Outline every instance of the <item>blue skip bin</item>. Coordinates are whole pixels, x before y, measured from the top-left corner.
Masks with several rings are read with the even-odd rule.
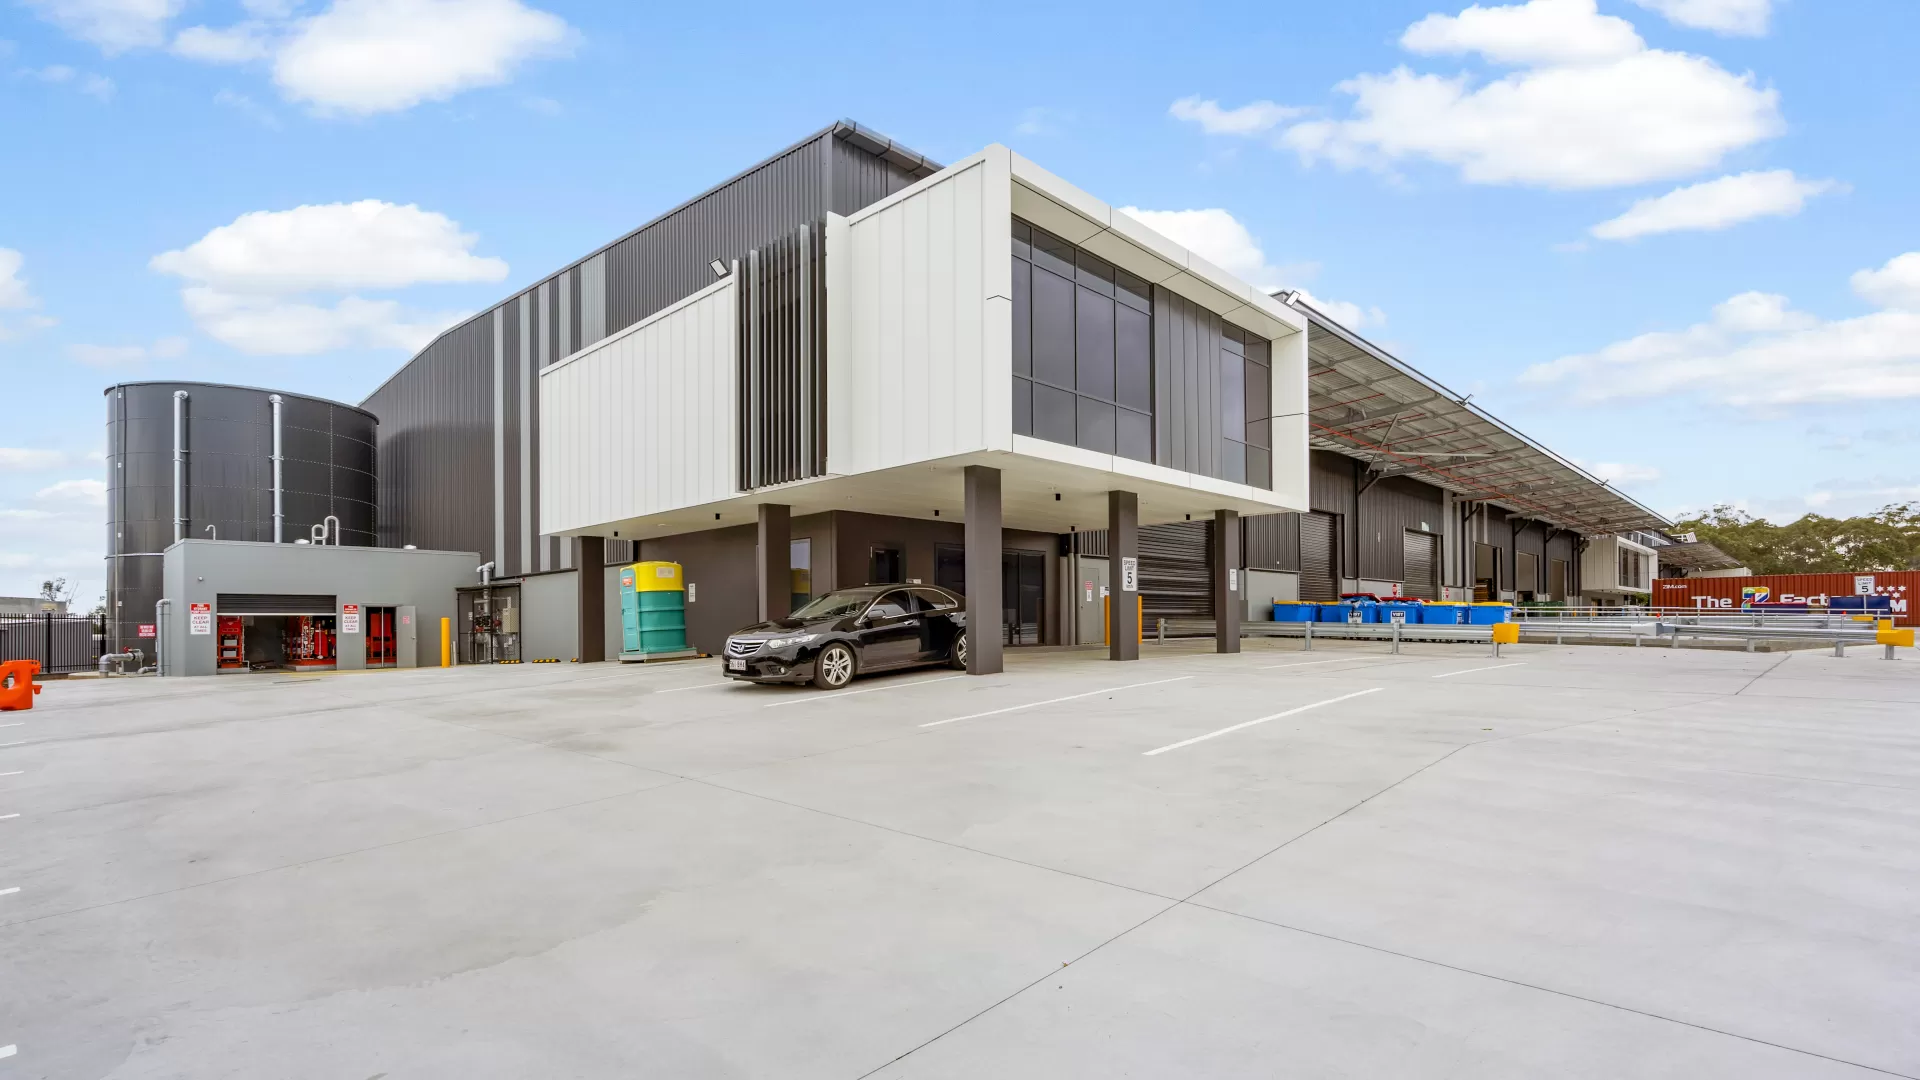
[[[1312,622],[1316,619],[1318,605],[1309,602],[1293,601],[1276,601],[1273,605],[1273,621],[1280,623],[1297,623]]]
[[[1421,620],[1424,625],[1459,625],[1463,622],[1467,609],[1465,604],[1453,602],[1440,602],[1423,605],[1421,612]]]
[[[1468,608],[1468,623],[1475,625],[1491,625],[1500,624],[1510,621],[1513,605],[1507,603],[1489,602],[1476,602]]]

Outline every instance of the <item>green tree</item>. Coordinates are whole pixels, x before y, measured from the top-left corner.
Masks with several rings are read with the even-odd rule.
[[[1703,515],[1677,523],[1675,532],[1693,532],[1702,540],[1710,542],[1758,574],[1827,573],[1866,571],[1920,570],[1920,502],[1891,504],[1870,515],[1841,519],[1809,514],[1781,526],[1728,505],[1717,505]]]

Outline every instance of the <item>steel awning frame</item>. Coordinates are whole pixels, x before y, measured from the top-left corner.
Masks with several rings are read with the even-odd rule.
[[[1692,571],[1732,569],[1744,564],[1708,541],[1696,541],[1661,547],[1655,550],[1660,563]]]
[[[1309,317],[1309,445],[1363,460],[1373,476],[1407,475],[1472,500],[1489,502],[1521,516],[1588,535],[1618,534],[1635,530],[1665,531],[1673,523],[1344,327],[1292,292],[1275,296]]]

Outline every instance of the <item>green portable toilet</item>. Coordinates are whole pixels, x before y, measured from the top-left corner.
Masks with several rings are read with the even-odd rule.
[[[672,562],[650,561],[624,566],[620,573],[620,588],[623,637],[621,659],[625,661],[676,658],[697,655],[687,646],[686,635],[684,582],[681,565]]]

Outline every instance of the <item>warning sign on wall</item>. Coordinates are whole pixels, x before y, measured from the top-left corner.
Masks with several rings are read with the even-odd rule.
[[[345,634],[360,634],[360,604],[344,604],[342,607],[340,633]]]
[[[138,629],[138,637],[143,638],[155,638],[157,634],[157,629],[155,624],[139,624]]]
[[[189,632],[193,635],[210,635],[212,631],[212,605],[207,603],[190,603],[190,623]]]

